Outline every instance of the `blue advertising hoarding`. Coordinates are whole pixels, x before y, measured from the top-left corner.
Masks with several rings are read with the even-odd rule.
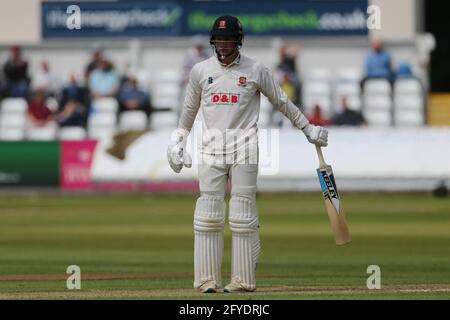
[[[180,33],[180,28],[182,9],[176,2],[169,1],[153,2],[139,2],[42,2],[42,38],[69,37],[125,37],[136,36],[140,37],[163,36],[178,36]],[[67,9],[74,5],[78,6],[80,10],[80,29],[68,29],[67,23],[74,13],[67,13]]]
[[[313,1],[308,0],[298,1],[248,1],[207,2],[203,1],[157,1],[85,2],[42,2],[42,38],[72,37],[142,37],[165,36],[189,36],[195,34],[207,34],[213,22],[219,15],[228,14],[236,15],[241,21],[246,35],[265,36],[309,36],[336,36],[349,35],[366,36],[368,31],[366,24],[368,0],[343,0],[327,1],[323,0]],[[73,14],[66,9],[73,4],[79,6],[80,29],[68,29],[67,22]]]

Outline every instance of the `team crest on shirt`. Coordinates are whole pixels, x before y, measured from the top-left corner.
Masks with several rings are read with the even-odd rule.
[[[239,81],[238,86],[245,87],[246,87],[247,78],[242,76],[243,77],[239,77]]]

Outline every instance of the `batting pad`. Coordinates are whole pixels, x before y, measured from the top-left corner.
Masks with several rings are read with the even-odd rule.
[[[195,244],[194,245],[194,287],[198,288],[206,281],[211,280],[215,281],[217,286],[221,286],[221,268],[223,252],[223,232],[225,217],[225,204],[222,197],[208,196],[201,196],[197,201],[195,210],[194,221]]]
[[[232,279],[239,282],[248,290],[254,290],[256,286],[255,272],[260,252],[260,245],[258,229],[259,229],[258,213],[256,208],[255,201],[245,197],[233,196],[230,201],[230,211],[229,220],[232,233]]]

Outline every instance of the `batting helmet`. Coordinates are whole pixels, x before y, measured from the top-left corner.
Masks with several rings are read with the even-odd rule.
[[[215,21],[210,32],[210,44],[214,46],[215,37],[220,36],[232,36],[237,38],[237,45],[242,46],[243,37],[244,35],[242,26],[240,22],[236,17],[229,15],[223,15],[225,16],[218,17]]]

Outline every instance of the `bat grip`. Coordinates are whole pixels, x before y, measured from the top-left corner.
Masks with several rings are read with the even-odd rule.
[[[325,162],[323,154],[321,148],[318,144],[315,145],[317,153],[319,160],[320,166],[323,167],[321,166],[326,166],[327,164]]]

